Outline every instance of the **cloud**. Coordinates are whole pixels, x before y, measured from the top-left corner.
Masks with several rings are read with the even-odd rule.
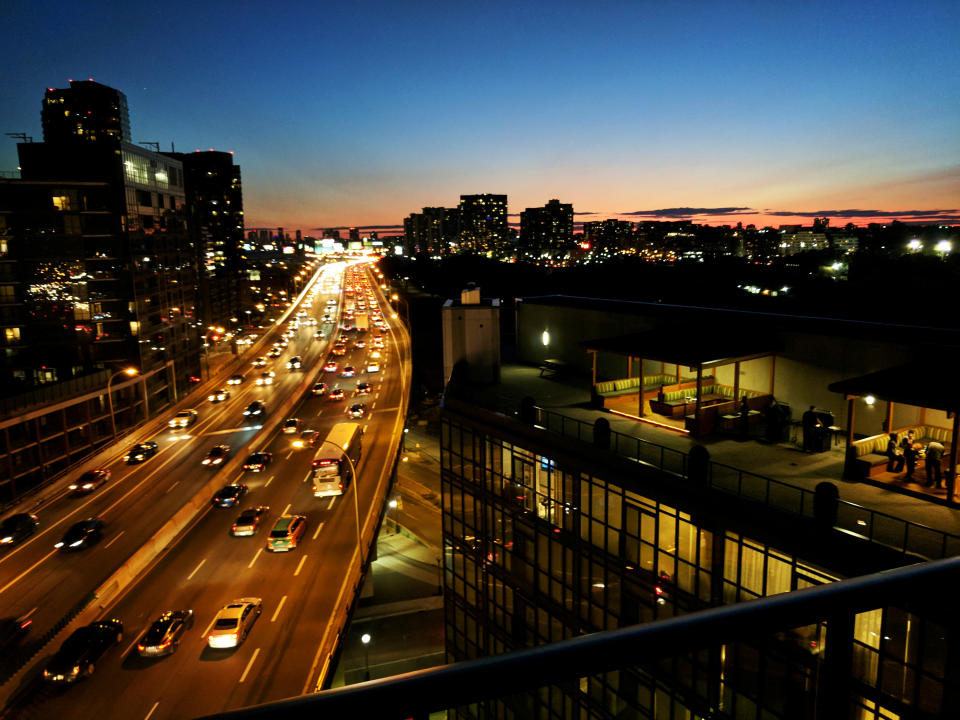
[[[359,230],[403,230],[403,224],[399,224],[397,225],[378,225],[356,226],[328,226],[311,228],[311,231],[338,230],[348,230],[352,228]]]
[[[695,208],[685,207],[669,208],[651,210],[643,210],[619,213],[620,215],[665,218],[684,219],[696,216],[706,215],[710,216],[725,215],[758,214],[756,211],[748,207]]]
[[[577,215],[595,215],[599,213],[593,211],[575,211],[572,213],[576,216]],[[508,213],[508,217],[515,217],[519,218],[522,213]]]
[[[911,218],[924,219],[954,216],[958,213],[958,209],[910,210],[896,210],[890,211],[867,209],[845,209],[841,210],[795,211],[765,211],[766,215],[785,217],[818,217],[841,218]]]

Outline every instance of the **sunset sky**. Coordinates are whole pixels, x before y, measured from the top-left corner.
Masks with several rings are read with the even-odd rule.
[[[833,225],[889,220],[960,222],[960,3],[956,0],[755,2],[675,0],[468,3],[459,1],[100,3],[5,2],[0,117],[3,132],[24,132],[41,140],[40,112],[44,89],[90,77],[127,93],[134,141],[158,141],[162,148],[233,150],[243,173],[247,226],[311,230],[335,226],[394,226],[422,206],[456,206],[460,193],[507,193],[511,214],[554,198],[573,203],[579,221],[614,217],[780,225],[827,214]],[[15,140],[1,138],[0,171],[16,168]]]

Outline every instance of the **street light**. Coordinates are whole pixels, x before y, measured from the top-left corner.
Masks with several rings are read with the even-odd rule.
[[[364,552],[362,545],[359,514],[358,495],[358,479],[355,465],[345,450],[340,446],[335,443],[325,439],[325,443],[340,451],[343,457],[347,460],[351,473],[353,489],[354,503],[356,526],[356,536],[358,549],[360,553],[361,565],[361,569],[365,563]]]
[[[365,681],[370,681],[369,662],[369,644],[372,639],[370,633],[364,633],[361,637],[361,642],[363,643],[365,655]]]
[[[112,382],[116,377],[122,374],[132,377],[138,374],[139,370],[133,367],[129,367],[119,370],[111,375],[107,384],[107,392],[113,439],[115,440],[117,434],[111,388]]]

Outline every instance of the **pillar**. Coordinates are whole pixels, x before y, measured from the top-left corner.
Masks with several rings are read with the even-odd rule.
[[[739,403],[740,397],[739,386],[740,388],[740,373],[741,363],[739,360],[735,362],[734,375],[735,373],[734,381],[733,398],[735,403]],[[739,410],[739,405],[735,405],[735,410]]]
[[[960,438],[960,413],[953,411],[953,426],[951,438],[951,447],[948,464],[946,487],[947,487],[947,500],[951,503],[955,501],[956,481],[956,473],[958,457],[958,438]]]
[[[639,360],[639,377],[640,381],[639,388],[639,405],[638,416],[643,417],[644,415],[644,387],[645,365],[644,359],[641,357]]]

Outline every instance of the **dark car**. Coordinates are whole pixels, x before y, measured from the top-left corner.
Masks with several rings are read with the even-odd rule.
[[[0,619],[0,651],[4,655],[11,653],[19,646],[21,641],[27,634],[32,623],[29,618],[19,617],[21,618],[4,618]]]
[[[214,496],[211,503],[216,507],[220,507],[224,508],[233,507],[238,504],[240,498],[245,494],[247,487],[245,484],[240,483],[236,484],[229,484],[220,489]]]
[[[70,635],[50,661],[43,672],[44,679],[50,682],[61,683],[71,683],[82,677],[92,675],[95,663],[110,646],[122,642],[123,626],[121,620],[113,619],[94,623],[80,628]]]
[[[222,464],[229,458],[231,450],[228,445],[220,444],[213,447],[207,454],[202,461],[202,465],[213,468],[219,467]]]
[[[361,418],[365,415],[366,411],[366,405],[362,403],[355,403],[346,410],[346,414],[353,418]]]
[[[334,387],[333,389],[329,391],[328,396],[327,395],[329,401],[344,400],[344,393],[342,389],[338,387]]]
[[[136,464],[142,462],[156,454],[158,450],[158,446],[156,442],[147,442],[134,445],[124,458],[126,464]]]
[[[368,382],[364,382],[357,383],[355,393],[356,395],[370,394],[372,391],[372,385]]]
[[[85,494],[91,492],[109,480],[111,476],[111,470],[104,468],[99,468],[87,472],[80,476],[76,482],[70,484],[68,487],[74,494]]]
[[[319,396],[325,394],[327,390],[327,384],[323,382],[316,382],[311,391],[312,395]]]
[[[265,404],[261,401],[257,401],[251,402],[243,412],[244,416],[256,418],[261,417],[265,414],[266,410]]]
[[[243,469],[255,472],[264,471],[271,461],[272,457],[271,453],[261,451],[250,454],[243,464]]]
[[[245,376],[241,374],[233,374],[229,379],[226,384],[233,385],[237,385],[243,383],[245,379]]]
[[[34,533],[39,521],[36,515],[28,513],[19,513],[6,517],[0,525],[0,546],[4,546],[13,545],[20,542]]]
[[[193,610],[174,610],[163,613],[150,627],[137,644],[137,650],[140,656],[147,657],[157,657],[171,654],[176,651],[186,630],[193,626]]]
[[[102,536],[102,532],[104,525],[103,521],[98,518],[90,518],[85,520],[78,522],[69,528],[55,547],[63,551],[79,550],[89,546],[99,540]]]
[[[234,522],[231,528],[231,535],[238,537],[254,535],[258,530],[260,524],[267,514],[269,510],[269,506],[258,506],[245,509]]]

